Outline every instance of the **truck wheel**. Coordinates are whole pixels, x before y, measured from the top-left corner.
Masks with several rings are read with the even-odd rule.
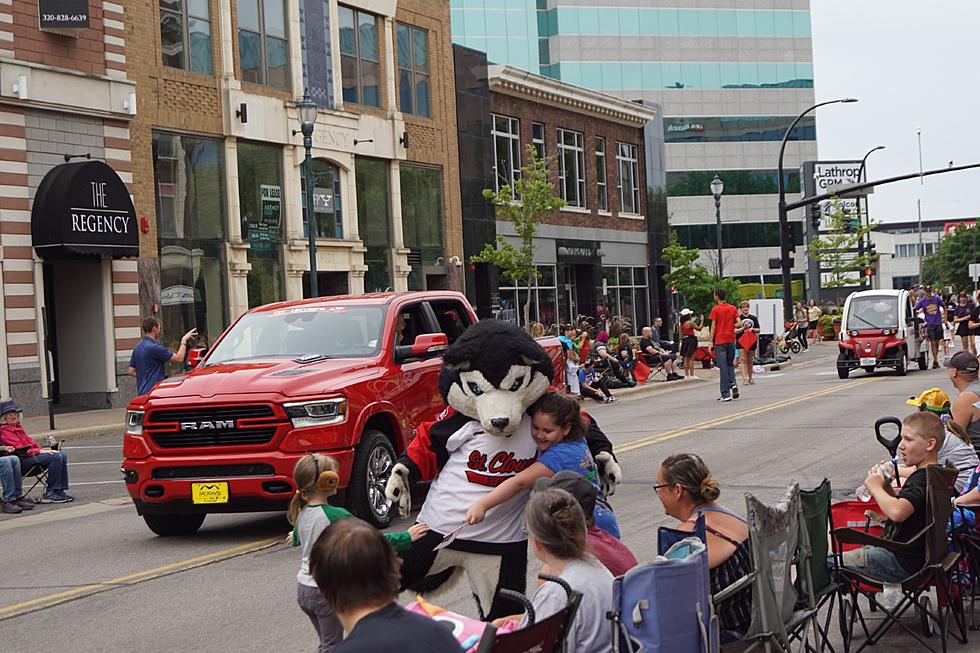
[[[367,430],[362,435],[361,440],[356,449],[347,494],[348,508],[359,517],[379,528],[386,528],[393,519],[396,509],[393,503],[385,497],[385,486],[396,461],[395,451],[385,434],[377,430]]]
[[[895,368],[896,374],[899,376],[905,376],[907,373],[907,354],[904,352],[902,352],[901,357]]]
[[[156,534],[164,537],[189,535],[195,533],[201,526],[207,514],[200,514],[144,514],[143,518],[148,527]]]
[[[849,376],[849,368],[837,366],[837,371],[840,379],[847,379]]]

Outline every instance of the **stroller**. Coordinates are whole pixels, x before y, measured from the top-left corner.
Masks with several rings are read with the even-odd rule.
[[[498,633],[496,627],[489,623],[475,649],[475,653],[525,653],[531,651],[542,653],[562,653],[565,648],[565,642],[582,598],[581,593],[575,591],[562,579],[556,576],[540,574],[539,578],[545,581],[559,584],[565,591],[567,598],[567,604],[565,608],[547,618],[537,621],[534,609],[529,599],[520,593],[505,589],[499,590],[499,594],[524,605],[527,616],[527,624],[524,628],[504,633]]]
[[[802,325],[795,321],[789,321],[784,323],[784,327],[785,333],[776,339],[775,343],[781,353],[784,354],[791,352],[794,354],[800,353],[802,349],[801,336]]]

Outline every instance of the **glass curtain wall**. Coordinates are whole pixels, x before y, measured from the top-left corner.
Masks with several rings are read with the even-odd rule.
[[[282,152],[279,146],[238,141],[238,152],[239,196],[241,209],[243,239],[250,243],[247,259],[251,266],[247,281],[249,308],[283,299],[282,228],[283,224],[282,187]]]
[[[157,233],[160,263],[161,309],[164,344],[177,348],[180,336],[192,328],[198,328],[200,346],[206,346],[221,333],[227,324],[227,311],[223,254],[225,209],[222,141],[176,134],[154,132],[153,139],[154,183],[157,214]]]

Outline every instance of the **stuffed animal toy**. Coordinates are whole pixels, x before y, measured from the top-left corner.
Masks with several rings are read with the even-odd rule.
[[[451,588],[465,572],[482,618],[491,619],[523,611],[520,605],[496,595],[499,588],[524,592],[527,572],[527,541],[521,524],[528,494],[523,493],[488,512],[485,522],[463,527],[467,507],[507,479],[531,465],[537,458],[537,446],[531,435],[531,419],[526,410],[550,387],[554,374],[553,361],[541,346],[524,331],[506,322],[488,319],[469,328],[446,351],[439,380],[439,390],[449,406],[438,421],[422,425],[393,470],[386,487],[386,496],[398,505],[402,517],[410,511],[412,485],[431,480],[431,486],[417,519],[432,529],[405,554],[402,569],[402,589],[410,589],[431,598]],[[606,489],[614,491],[622,473],[612,454],[612,445],[589,417],[589,442]]]

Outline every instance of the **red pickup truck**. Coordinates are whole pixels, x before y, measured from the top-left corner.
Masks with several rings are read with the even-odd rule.
[[[195,533],[208,513],[285,510],[293,494],[292,467],[301,456],[312,451],[327,453],[338,460],[346,505],[357,515],[381,528],[390,522],[396,511],[384,495],[385,484],[396,459],[422,422],[435,419],[445,406],[437,386],[442,351],[477,319],[464,295],[449,290],[328,297],[280,303],[255,308],[239,317],[208,350],[191,350],[189,372],[163,380],[151,392],[133,400],[128,407],[122,473],[137,510],[152,531],[163,536]],[[542,342],[559,363],[560,343]]]

